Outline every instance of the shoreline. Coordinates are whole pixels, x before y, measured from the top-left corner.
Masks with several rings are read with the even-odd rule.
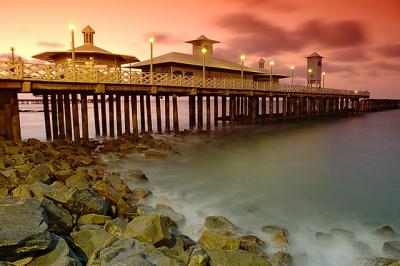
[[[51,259],[55,259],[62,265],[95,265],[117,263],[130,263],[181,265],[229,265],[239,260],[241,265],[297,265],[299,260],[304,260],[304,255],[292,254],[290,233],[283,227],[276,225],[265,225],[261,230],[266,234],[257,236],[240,228],[222,216],[205,217],[200,239],[196,242],[179,231],[186,218],[164,203],[153,206],[147,205],[147,199],[153,196],[146,175],[140,170],[129,172],[106,172],[107,164],[100,157],[109,154],[123,160],[127,160],[127,154],[134,153],[147,158],[162,159],[171,154],[179,154],[166,139],[156,139],[152,135],[142,134],[137,143],[134,138],[86,142],[82,145],[57,141],[50,143],[29,139],[20,146],[0,140],[0,184],[1,198],[0,209],[2,214],[7,213],[12,215],[1,222],[1,230],[12,232],[0,237],[0,261],[18,261],[20,265],[43,265]],[[325,243],[340,238],[355,240],[354,233],[343,229],[334,229],[327,233],[317,232],[316,239]],[[389,253],[396,254],[398,246],[393,240],[399,236],[389,227],[383,227],[376,232],[389,239],[384,247]],[[381,258],[372,259],[362,265],[376,265],[377,261],[383,264],[378,265],[398,265],[399,261]],[[30,222],[35,219],[43,221],[32,231]],[[368,248],[366,244],[360,242],[360,250]],[[122,251],[131,255],[124,257],[118,256]],[[104,256],[111,252],[116,256]],[[27,241],[34,236],[35,242]],[[14,226],[23,231],[15,231]]]

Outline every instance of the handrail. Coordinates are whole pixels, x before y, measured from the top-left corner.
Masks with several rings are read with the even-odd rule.
[[[209,88],[235,90],[242,89],[242,79],[210,78],[206,78],[204,83],[203,78],[199,76],[192,76],[161,73],[153,73],[152,79],[150,73],[134,71],[128,68],[115,68],[80,65],[73,66],[68,64],[41,64],[7,61],[0,61],[0,79],[7,79],[41,81],[75,82],[94,83],[145,85],[205,88]],[[278,92],[301,93],[330,94],[338,95],[361,96],[369,97],[369,91],[346,90],[342,90],[330,88],[320,88],[308,86],[273,83],[262,81],[254,81],[246,79],[243,82],[243,90],[250,90]]]

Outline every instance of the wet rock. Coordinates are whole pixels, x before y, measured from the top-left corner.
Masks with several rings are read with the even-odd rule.
[[[79,189],[77,190],[73,190],[70,194],[71,196],[66,203],[67,208],[73,213],[80,215],[83,215],[91,213],[104,215],[108,213],[110,209],[110,204],[90,189]]]
[[[286,235],[282,232],[277,232],[273,237],[271,243],[274,246],[280,248],[285,248],[289,245],[289,241]]]
[[[58,238],[57,241],[55,248],[50,252],[44,255],[34,258],[32,262],[29,263],[29,266],[55,265],[60,266],[80,266],[81,264],[74,253],[73,252],[69,247],[65,240],[62,238]]]
[[[69,177],[65,182],[65,185],[70,188],[85,189],[89,188],[89,184],[87,179],[86,178],[86,174],[82,173],[78,173]]]
[[[0,160],[0,171],[2,171],[6,169],[6,167],[3,159],[1,157]]]
[[[318,240],[323,241],[331,241],[333,239],[332,235],[326,233],[320,232],[318,232],[315,234],[315,238]]]
[[[397,235],[392,227],[388,225],[386,225],[380,228],[375,231],[376,234],[383,237],[387,237],[392,238],[397,236]]]
[[[122,174],[121,177],[122,180],[129,189],[133,189],[136,185],[148,183],[148,179],[142,170],[136,169],[133,170]]]
[[[217,249],[230,250],[238,250],[240,246],[240,241],[236,239],[229,237],[212,230],[206,229],[201,236],[198,242],[204,246],[204,248],[213,250]]]
[[[144,153],[145,157],[150,158],[152,158],[163,159],[167,157],[166,154],[156,151],[150,150],[145,152]]]
[[[267,226],[263,226],[262,229],[263,232],[272,234],[283,233],[287,238],[289,235],[289,233],[287,229],[279,226],[271,225],[265,225]]]
[[[181,252],[175,249],[170,249],[167,247],[165,246],[161,246],[163,247],[158,248],[164,255],[176,261],[181,263],[183,265],[187,265],[189,260],[189,255],[184,252]]]
[[[127,142],[123,142],[125,143],[121,143],[119,146],[119,151],[125,151],[130,150],[136,148],[136,144],[135,143]]]
[[[16,165],[13,167],[18,177],[24,179],[25,183],[27,181],[27,177],[33,167],[33,165],[28,163],[24,164]]]
[[[228,234],[238,234],[240,230],[238,227],[226,218],[222,216],[207,216],[205,220],[205,227],[212,230],[217,231],[221,233]]]
[[[262,256],[255,254],[246,252],[242,250],[207,250],[207,254],[208,254],[210,259],[209,264],[212,266],[216,265],[221,266],[243,265],[262,266],[270,266],[268,259]]]
[[[144,199],[149,196],[152,195],[152,191],[150,189],[146,188],[138,188],[131,190],[130,196],[132,198],[139,200],[139,201]]]
[[[86,256],[87,260],[91,256],[96,249],[100,247],[105,243],[110,240],[113,239],[113,235],[103,230],[93,229],[83,229],[85,230],[76,231],[71,233],[71,236],[74,241],[74,242],[83,252]]]
[[[387,241],[389,242],[385,242],[383,246],[383,252],[384,252],[389,255],[394,257],[400,259],[400,241]]]
[[[367,244],[363,242],[359,241],[354,241],[352,244],[352,245],[357,251],[361,257],[366,257],[370,256],[375,253],[374,252],[372,248]]]
[[[185,217],[181,214],[177,213],[173,208],[167,205],[163,204],[158,204],[155,206],[141,206],[142,213],[147,214],[157,214],[171,218],[176,224],[181,224],[185,221]]]
[[[9,195],[9,190],[5,188],[0,188],[0,197],[4,197]]]
[[[377,257],[373,258],[369,258],[362,261],[361,265],[366,266],[396,266],[400,265],[399,262],[399,260],[391,258]]]
[[[0,199],[0,212],[1,216],[0,223],[0,260],[22,257],[45,251],[49,249],[51,242],[51,236],[47,229],[48,228],[44,211],[39,202],[33,199],[27,198],[5,197]]]
[[[264,247],[266,243],[262,240],[256,236],[252,235],[247,235],[239,238],[240,244],[240,249],[253,253],[258,254],[263,254],[263,247]]]
[[[78,221],[78,225],[93,224],[99,225],[103,225],[108,221],[112,219],[110,216],[101,215],[91,213],[93,214],[87,214],[79,217]]]
[[[280,251],[276,253],[275,253],[271,259],[271,262],[272,266],[289,266],[293,265],[293,260],[292,256],[288,253],[287,253]]]
[[[117,201],[116,205],[117,211],[117,216],[120,218],[124,218],[129,217],[134,218],[132,217],[137,216],[134,208],[121,198]]]
[[[127,224],[124,220],[117,218],[115,219],[106,221],[104,225],[104,230],[116,236],[121,236],[127,225]]]
[[[197,245],[191,254],[189,261],[189,266],[205,266],[207,265],[209,261],[209,257],[205,250],[204,250],[202,246],[198,245]]]
[[[39,140],[34,138],[30,138],[25,142],[31,146],[37,149],[38,149],[42,146],[42,142]]]
[[[338,228],[330,230],[330,234],[335,238],[337,238],[349,240],[354,240],[356,237],[354,233],[352,231],[344,229],[336,229]]]
[[[167,150],[169,151],[172,150],[172,146],[168,143],[164,142],[162,142],[158,144],[157,147],[158,149]]]
[[[28,198],[32,196],[28,185],[21,185],[11,191],[11,195],[15,197],[23,197]]]
[[[163,244],[168,243],[171,237],[169,230],[168,221],[167,217],[165,217],[158,215],[145,215],[139,216],[134,218],[127,226],[123,234],[126,237],[132,237],[144,242],[152,244]]]
[[[13,189],[17,187],[16,184],[13,183],[9,178],[4,175],[5,174],[0,173],[0,187],[8,189]]]
[[[41,164],[36,166],[31,170],[26,178],[26,180],[28,184],[32,184],[37,181],[38,181],[45,184],[51,184],[53,181],[53,175],[49,168],[46,164]]]
[[[57,179],[64,182],[74,174],[73,170],[69,169],[64,169],[66,170],[61,170],[54,172],[54,175],[56,178]]]
[[[73,218],[67,210],[59,206],[58,206],[50,200],[46,198],[42,198],[41,204],[45,211],[46,215],[48,219],[48,223],[49,231],[60,235],[65,235],[69,233],[73,226]]]
[[[97,181],[92,187],[98,194],[104,197],[115,204],[122,196],[110,185],[103,181]]]
[[[130,191],[128,187],[123,181],[119,175],[115,174],[110,174],[106,176],[106,180],[121,196],[125,196]]]

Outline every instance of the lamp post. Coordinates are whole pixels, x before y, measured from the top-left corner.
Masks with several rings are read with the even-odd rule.
[[[308,85],[311,85],[312,87],[311,79],[311,74],[312,76],[311,72],[312,74],[312,69],[308,69]]]
[[[205,87],[206,81],[205,65],[205,62],[207,50],[206,48],[202,48],[201,52],[202,50],[203,62],[203,87]]]
[[[150,81],[152,85],[153,83],[153,49],[154,39],[152,36],[150,39],[149,37],[150,49]]]
[[[325,79],[326,73],[324,72],[322,72],[322,88],[326,87],[325,86]]]
[[[15,48],[13,47],[10,48],[11,52],[11,58],[13,66],[14,66],[15,61],[14,54]]]
[[[74,69],[75,67],[75,47],[74,34],[75,26],[71,24],[69,27],[69,28],[71,32],[71,37],[72,59],[72,63]]]
[[[270,84],[272,84],[273,78],[272,79],[272,74],[274,63],[274,61],[271,61],[269,62],[270,66]]]
[[[295,67],[293,65],[290,67],[291,71],[291,85],[295,84],[294,83],[294,71]]]
[[[245,55],[242,54],[240,57],[241,61],[241,86],[243,90],[244,84],[244,65]]]

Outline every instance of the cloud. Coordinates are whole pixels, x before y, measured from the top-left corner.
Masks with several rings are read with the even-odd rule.
[[[282,0],[237,0],[235,1],[239,3],[243,6],[241,7],[250,8],[267,8],[270,10],[274,10],[282,13],[286,13],[300,10],[303,8],[299,5],[292,2],[290,4],[288,1]]]
[[[147,40],[151,37],[152,37],[156,40],[154,41],[161,44],[173,44],[179,42],[180,44],[181,40],[170,34],[162,32],[151,32],[145,35],[145,39]]]
[[[11,53],[4,53],[0,54],[0,61],[10,61],[12,56]],[[25,63],[30,63],[37,64],[42,63],[44,62],[36,59],[27,59],[23,57],[21,57],[21,60]],[[18,61],[20,57],[16,53],[14,56],[15,61]]]
[[[383,55],[387,57],[400,57],[400,44],[392,44],[390,45],[383,46],[379,48],[378,47],[378,52]]]
[[[311,47],[321,49],[329,49],[353,47],[360,47],[367,43],[368,39],[364,25],[358,21],[350,20],[331,22],[327,22],[321,19],[316,19],[305,22],[296,29],[291,30],[262,19],[248,13],[233,13],[220,17],[215,21],[215,25],[224,29],[232,34],[229,44],[233,49],[238,50],[247,54],[270,55],[275,55],[284,52],[294,52],[304,50],[304,48]],[[230,52],[222,52],[228,54]]]
[[[368,61],[370,58],[367,53],[364,50],[357,48],[353,49],[336,50],[327,55],[327,57],[331,60],[333,60],[345,62],[353,62]]]
[[[36,44],[36,45],[40,47],[53,48],[64,48],[64,44],[57,42],[45,41],[41,41]]]
[[[373,63],[370,67],[372,69],[377,71],[394,72],[399,72],[400,70],[400,64],[397,64],[380,61],[380,62]]]

